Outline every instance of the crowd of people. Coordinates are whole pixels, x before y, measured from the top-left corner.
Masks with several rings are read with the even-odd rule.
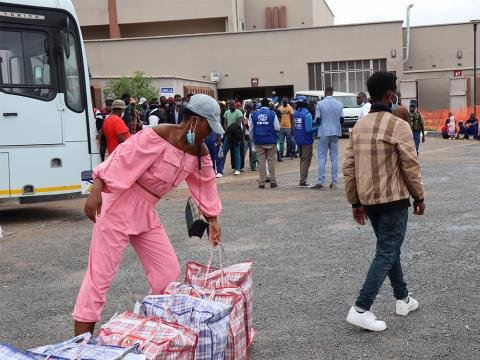
[[[479,129],[478,120],[472,112],[469,117],[466,121],[458,121],[458,126],[454,115],[450,112],[441,130],[443,138],[452,140],[457,139],[479,139],[478,132]]]
[[[333,88],[326,88],[325,99],[316,103],[303,96],[297,98],[279,97],[274,90],[271,98],[253,99],[242,102],[239,97],[226,101],[219,101],[221,124],[225,134],[210,133],[205,140],[210,153],[216,177],[220,178],[224,176],[226,157],[230,152],[232,174],[238,176],[247,169],[259,172],[258,186],[265,189],[265,183],[270,183],[271,188],[277,187],[278,183],[275,174],[275,163],[289,159],[300,158],[299,186],[310,187],[308,180],[308,173],[312,158],[314,137],[319,136],[319,170],[317,182],[312,188],[318,189],[325,187],[325,162],[329,150],[333,169],[330,188],[336,187],[338,168],[338,139],[341,135],[341,124],[343,117],[341,103],[333,98]],[[94,109],[102,162],[121,143],[137,132],[163,123],[180,124],[183,120],[185,106],[189,103],[192,93],[183,98],[180,94],[170,98],[162,96],[149,102],[143,97],[138,102],[125,93],[120,100],[106,99],[104,109]]]
[[[233,173],[239,175],[245,166],[244,153],[249,150],[251,167],[259,166],[259,187],[264,189],[269,175],[271,188],[276,188],[275,162],[288,154],[293,157],[298,153],[300,160],[300,186],[307,186],[308,170],[312,158],[314,135],[318,135],[318,177],[314,189],[325,188],[325,163],[329,152],[332,165],[330,188],[336,188],[338,165],[338,145],[343,117],[343,105],[332,96],[334,88],[326,87],[324,99],[317,103],[313,117],[307,97],[299,96],[291,103],[283,97],[279,106],[268,98],[246,102],[244,111],[238,101],[219,102],[206,95],[193,95],[182,103],[159,102],[148,105],[141,99],[138,110],[130,97],[108,102],[111,114],[104,119],[100,129],[110,156],[94,170],[94,183],[85,206],[86,215],[95,222],[88,266],[74,309],[75,333],[92,332],[101,315],[109,286],[118,269],[125,248],[130,242],[140,257],[150,284],[152,294],[161,294],[168,283],[179,277],[178,261],[168,237],[155,212],[155,203],[185,179],[195,201],[208,221],[210,242],[215,246],[220,243],[220,229],[217,218],[222,209],[215,180],[222,173],[226,154],[231,151]],[[371,99],[369,109],[352,130],[343,165],[346,197],[351,206],[354,220],[363,226],[369,218],[377,239],[376,253],[354,305],[350,308],[346,320],[353,325],[372,331],[384,331],[387,324],[372,313],[371,307],[385,279],[389,277],[396,300],[395,313],[404,317],[419,307],[418,301],[411,297],[404,279],[400,256],[407,226],[408,210],[413,198],[413,214],[423,215],[425,210],[423,186],[419,161],[417,140],[424,135],[423,120],[416,112],[416,104],[411,104],[408,110],[400,105],[395,76],[387,72],[376,72],[368,79],[367,86]],[[358,94],[358,104],[368,108],[365,94]],[[167,121],[171,125],[151,126]],[[124,141],[141,129],[130,141]]]

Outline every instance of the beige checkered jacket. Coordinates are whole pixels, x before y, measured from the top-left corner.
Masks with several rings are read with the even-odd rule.
[[[421,168],[417,157],[411,129],[407,122],[385,111],[370,113],[357,122],[353,129],[348,147],[347,147],[343,169],[347,200],[353,205],[379,205],[407,199],[411,196],[416,200],[424,199],[424,190],[421,175]]]

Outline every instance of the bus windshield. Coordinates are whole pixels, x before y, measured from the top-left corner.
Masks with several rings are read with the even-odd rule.
[[[56,80],[51,71],[54,59],[51,52],[52,37],[49,32],[19,29],[6,30],[0,29],[0,37],[2,41],[0,44],[0,82],[1,90],[5,92],[10,93],[34,97],[43,100],[50,100],[55,97],[57,90],[57,85]]]
[[[14,6],[0,5],[0,67],[0,91],[9,94],[15,94],[34,98],[45,101],[52,101],[58,93],[64,93],[66,107],[75,112],[82,112],[86,105],[86,98],[83,90],[84,82],[81,64],[81,57],[80,36],[76,30],[74,18],[62,11],[48,10],[37,8],[32,8],[28,17],[10,16],[6,15],[21,13],[19,9]]]

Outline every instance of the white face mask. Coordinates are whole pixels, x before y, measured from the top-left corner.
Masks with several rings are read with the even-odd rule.
[[[180,105],[183,103],[180,101],[176,101],[176,105]]]
[[[392,102],[391,109],[393,111],[397,109],[399,105],[398,106],[399,98],[398,100],[398,95],[396,94],[392,91],[390,91],[392,95],[393,94],[394,95],[396,100],[395,99],[395,103]]]

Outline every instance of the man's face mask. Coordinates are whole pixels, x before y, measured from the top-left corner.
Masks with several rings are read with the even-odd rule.
[[[176,103],[176,105],[181,105],[182,103],[182,102],[178,100],[174,103]]]
[[[392,91],[390,91],[390,95],[391,107],[392,111],[393,111],[398,108],[398,102],[399,100],[397,94]],[[392,96],[395,100],[394,102],[392,98]]]
[[[284,104],[282,105],[286,106],[288,103],[289,102],[285,100],[281,102]]]

